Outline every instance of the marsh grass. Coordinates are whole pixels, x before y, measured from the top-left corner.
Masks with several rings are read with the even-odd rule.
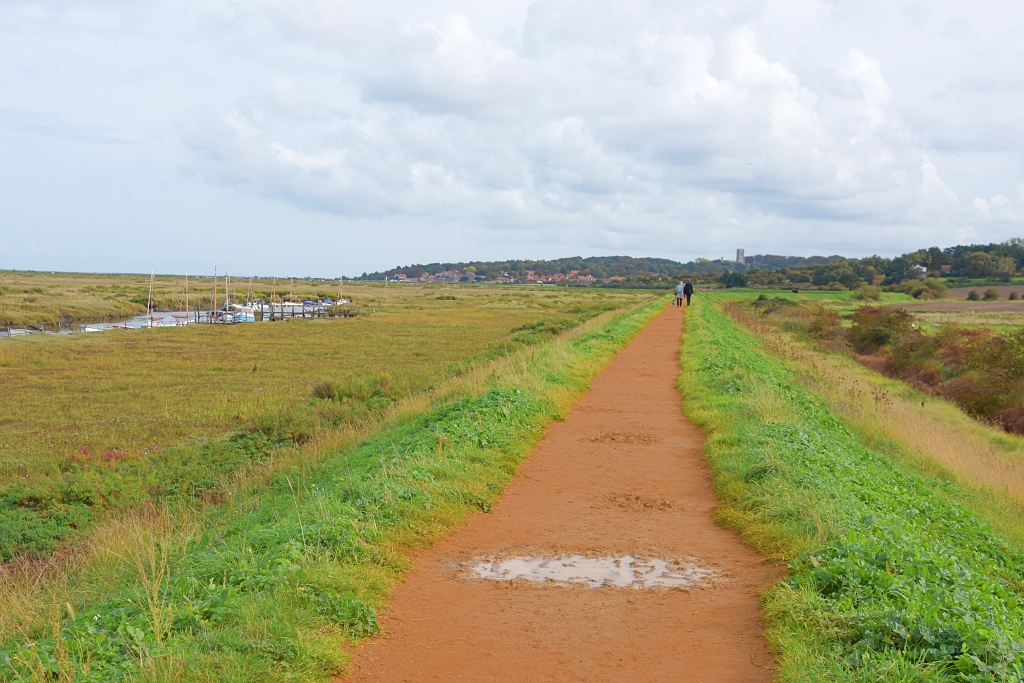
[[[0,361],[0,454],[0,560],[52,552],[111,511],[161,501],[201,498],[223,503],[222,479],[228,474],[280,457],[279,451],[333,433],[345,426],[373,422],[394,404],[520,348],[540,344],[598,314],[638,300],[646,294],[577,290],[469,287],[454,301],[432,299],[433,288],[409,286],[386,301],[380,288],[365,286],[346,293],[363,299],[374,314],[346,320],[317,320],[232,326],[142,330],[67,337],[40,337],[3,340]]]
[[[0,597],[8,655],[38,652],[41,662],[56,672],[80,671],[85,654],[92,656],[92,674],[106,680],[120,676],[143,680],[321,680],[344,667],[343,644],[376,630],[373,613],[408,562],[409,551],[430,543],[473,512],[485,511],[539,435],[543,424],[567,409],[597,371],[663,304],[657,303],[627,314],[606,313],[539,346],[527,346],[390,406],[372,422],[330,430],[257,466],[231,475],[224,504],[152,508],[151,516],[126,514],[99,524],[68,557],[49,559],[49,569],[26,562],[6,573]],[[142,635],[145,653],[109,619],[118,612]],[[79,617],[59,619],[62,638],[52,636],[54,605],[72,604]],[[116,643],[113,654],[81,627],[97,616],[100,630]],[[168,639],[156,638],[165,623],[177,623]],[[37,644],[29,650],[16,646],[26,640]],[[170,586],[162,595],[154,586]]]

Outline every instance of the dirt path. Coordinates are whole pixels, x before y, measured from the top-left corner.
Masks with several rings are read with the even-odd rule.
[[[670,307],[613,360],[563,423],[553,423],[491,514],[477,515],[451,537],[419,555],[380,621],[386,636],[357,649],[348,681],[670,681],[702,683],[772,680],[773,667],[759,623],[758,590],[779,579],[781,573],[712,521],[711,511],[716,501],[702,453],[702,435],[680,412],[680,396],[675,388],[683,312]],[[700,560],[699,565],[715,572],[705,587],[678,589],[545,584],[521,579],[502,581],[471,578],[471,569],[480,557],[558,556],[618,557],[623,555]]]

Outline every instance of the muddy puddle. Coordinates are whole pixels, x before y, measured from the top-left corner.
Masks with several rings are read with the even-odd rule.
[[[557,585],[584,585],[594,588],[607,586],[640,589],[660,587],[671,588],[686,588],[707,586],[714,577],[714,571],[696,563],[657,558],[645,559],[627,555],[616,557],[590,557],[574,555],[568,556],[517,557],[501,559],[480,559],[470,566],[469,578],[499,581],[512,581],[518,579]]]

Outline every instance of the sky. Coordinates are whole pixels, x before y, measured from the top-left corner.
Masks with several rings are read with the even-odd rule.
[[[94,0],[0,1],[0,269],[220,273],[336,277],[413,263],[624,254],[686,260],[748,254],[891,256],[922,247],[1001,241],[1024,234],[1024,4],[1016,0],[734,0],[651,2],[540,0],[533,2],[282,0]]]

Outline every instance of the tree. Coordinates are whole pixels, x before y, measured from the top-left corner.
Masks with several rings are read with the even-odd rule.
[[[961,276],[971,278],[982,278],[990,276],[994,271],[994,265],[992,257],[988,254],[982,251],[974,251],[962,257],[959,270]]]
[[[727,288],[741,288],[747,285],[748,279],[745,274],[733,271],[731,272],[724,272],[717,280]]]

